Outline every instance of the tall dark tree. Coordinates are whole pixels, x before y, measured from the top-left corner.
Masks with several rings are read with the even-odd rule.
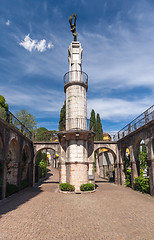
[[[97,116],[96,129],[96,140],[100,141],[103,140],[103,131],[101,121],[100,116],[97,112]]]
[[[89,128],[89,130],[91,130],[95,132],[96,132],[96,124],[95,113],[94,109],[92,109],[91,114]]]
[[[63,131],[66,130],[66,102],[65,100],[63,107],[61,109],[60,114],[59,127],[59,131]]]

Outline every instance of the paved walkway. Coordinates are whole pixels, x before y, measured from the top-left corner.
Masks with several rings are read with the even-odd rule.
[[[82,239],[91,240],[97,240],[101,239],[106,240],[154,240],[154,198],[114,184],[105,182],[101,179],[97,178],[97,192],[89,194],[63,194],[57,192],[58,184],[58,170],[52,169],[49,173],[50,177],[38,187],[28,188],[12,196],[6,200],[0,203],[0,240],[55,240],[53,239],[78,240]]]

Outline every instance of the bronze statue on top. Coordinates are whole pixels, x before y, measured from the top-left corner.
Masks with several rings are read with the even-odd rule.
[[[72,16],[69,17],[69,21],[71,29],[70,30],[72,33],[74,37],[74,41],[77,41],[77,37],[76,26],[76,21],[77,17],[75,13],[73,13],[74,23],[73,25],[72,22]]]

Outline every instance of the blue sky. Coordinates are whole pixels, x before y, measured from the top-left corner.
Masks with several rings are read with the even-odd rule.
[[[89,75],[89,88],[87,93],[88,111],[88,119],[92,108],[101,115],[102,122],[104,131],[115,131],[119,130],[135,117],[144,111],[153,104],[154,92],[154,0],[148,0],[72,0],[0,0],[0,95],[4,95],[10,107],[10,111],[14,112],[24,108],[36,117],[38,123],[38,127],[45,127],[49,129],[58,129],[59,114],[65,98],[63,87],[63,76],[68,70],[68,64],[67,53],[70,42],[73,40],[68,20],[70,15],[77,13],[77,25],[78,39],[81,43],[83,50],[83,70]]]

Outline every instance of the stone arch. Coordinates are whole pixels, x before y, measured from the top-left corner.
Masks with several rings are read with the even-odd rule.
[[[110,182],[111,181],[114,181],[114,174],[113,170],[117,161],[117,156],[114,150],[107,145],[103,144],[104,145],[93,148],[97,151],[96,165],[96,169],[99,176],[104,178],[108,178]],[[105,149],[101,152],[99,154],[99,149]]]
[[[18,184],[18,172],[19,162],[19,158],[20,150],[19,143],[16,138],[12,138],[9,143],[8,147],[8,151],[7,166],[7,182],[10,184],[17,186]]]
[[[52,150],[56,153],[58,153],[58,151],[52,147],[50,146],[45,146],[47,147],[42,147],[38,149],[35,153],[34,158],[34,162],[35,164],[36,157],[40,151],[41,152],[43,150],[47,149],[51,149]]]
[[[43,151],[44,150],[53,150],[54,154],[53,152],[54,157],[56,153],[58,153],[57,149],[56,149],[50,145],[46,145],[46,146],[39,147],[37,151],[36,150],[35,148],[34,162],[35,170],[34,177],[33,181],[38,182],[40,177],[41,176],[42,176],[41,170],[38,164],[36,164],[36,158],[39,152]],[[59,168],[59,157],[55,157],[52,162],[51,165],[51,167]]]

